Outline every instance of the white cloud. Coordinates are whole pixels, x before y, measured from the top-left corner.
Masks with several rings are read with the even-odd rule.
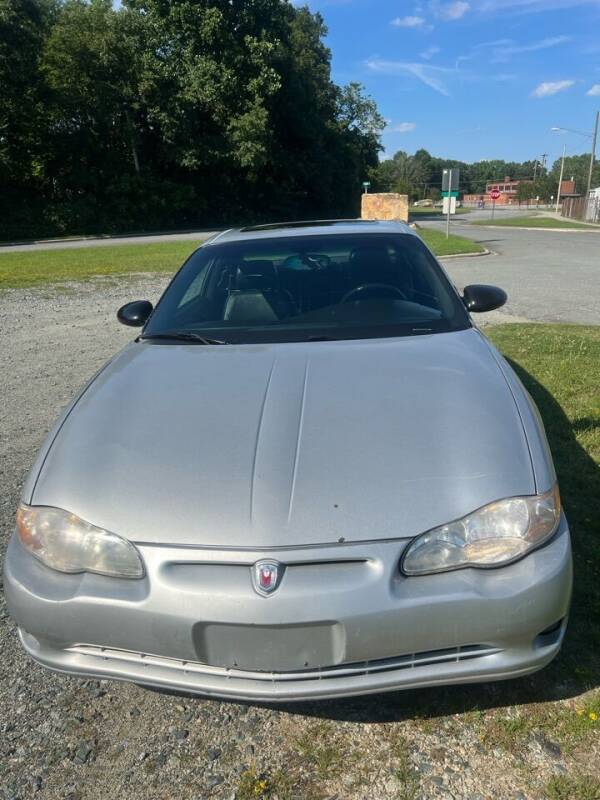
[[[416,129],[416,123],[412,122],[402,122],[395,125],[388,126],[389,132],[400,133],[410,133]]]
[[[438,6],[436,10],[438,15],[443,18],[449,20],[457,20],[463,17],[470,8],[470,3],[465,0],[455,0],[447,4]]]
[[[392,20],[391,23],[392,25],[397,27],[416,28],[422,27],[426,21],[423,17],[416,15],[409,15],[404,17],[398,17]]]
[[[436,46],[430,46],[420,53],[420,57],[425,60],[430,60],[434,56],[440,52],[440,48]]]
[[[496,12],[504,14],[511,12],[519,14],[527,13],[546,12],[553,10],[576,7],[586,5],[597,5],[597,0],[482,0],[478,5],[478,10],[486,12]]]
[[[586,94],[589,96],[600,96],[600,84],[594,84],[588,91]]]
[[[502,41],[496,44],[492,49],[492,63],[499,63],[505,61],[509,61],[513,56],[525,53],[534,52],[554,47],[571,41],[571,37],[563,35],[547,38],[526,44],[516,44],[509,40]]]
[[[454,69],[426,64],[407,62],[387,61],[379,59],[373,59],[366,62],[366,66],[372,71],[390,75],[408,75],[414,77],[435,91],[445,96],[451,96],[447,87],[444,79],[451,75],[455,75],[457,71]]]
[[[532,92],[532,96],[539,98],[548,97],[568,89],[574,85],[575,81],[571,80],[561,80],[563,81],[549,82],[543,82],[536,87]]]

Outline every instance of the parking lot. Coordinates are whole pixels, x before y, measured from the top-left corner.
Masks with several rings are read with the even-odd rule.
[[[598,737],[583,748],[562,749],[549,726],[520,737],[523,705],[545,702],[576,717],[577,690],[567,681],[536,676],[512,683],[392,694],[375,698],[280,708],[255,707],[154,693],[129,684],[89,681],[51,674],[29,661],[18,644],[16,633],[0,596],[0,798],[92,800],[115,798],[178,800],[272,798],[348,798],[542,798],[548,782],[567,774],[589,773],[600,760]],[[0,295],[0,328],[5,345],[0,352],[0,379],[4,390],[1,408],[1,550],[10,535],[21,485],[48,428],[79,386],[134,334],[116,323],[115,310],[125,301],[143,296],[156,301],[167,279],[164,275],[88,281],[83,284],[7,291]],[[553,263],[565,266],[544,280],[533,238],[526,255],[532,274],[519,281],[513,254],[515,231],[492,232],[482,229],[477,234],[502,255],[447,262],[457,284],[479,281],[498,282],[514,293],[507,315],[600,323],[600,311],[589,298],[600,294],[592,265],[600,239],[590,241],[588,255],[567,267],[571,238],[552,251]],[[579,280],[587,282],[588,290],[577,285]]]
[[[600,325],[600,232],[575,231],[527,230],[498,227],[476,226],[470,223],[476,219],[484,221],[489,217],[489,212],[475,212],[451,223],[451,232],[478,241],[494,254],[476,258],[455,258],[445,261],[446,268],[457,285],[461,287],[470,283],[490,283],[502,286],[509,295],[508,303],[497,318],[507,320],[507,316],[543,322],[567,322]],[[426,221],[418,223],[426,227],[444,228],[444,223]]]

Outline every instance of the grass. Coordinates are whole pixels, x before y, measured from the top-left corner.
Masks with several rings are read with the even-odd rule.
[[[600,230],[600,226],[590,225],[572,221],[541,216],[532,215],[530,216],[506,217],[498,217],[493,220],[492,219],[478,220],[472,223],[475,225],[489,225],[507,227],[525,227],[545,229],[569,229],[592,230],[596,229]]]
[[[487,751],[498,747],[518,760],[525,758],[535,740],[546,752],[557,752],[582,775],[599,774],[594,758],[600,739],[600,542],[600,327],[553,324],[508,324],[486,328],[486,334],[510,362],[541,411],[554,460],[572,539],[574,562],[574,590],[568,630],[561,654],[547,667],[529,678],[479,686],[455,687],[444,692],[433,690],[411,693],[408,708],[406,695],[389,712],[389,720],[409,718],[424,735],[438,735],[442,729],[449,737],[463,737],[469,728]],[[555,800],[569,797],[559,782],[548,796]],[[585,778],[579,795],[574,787],[572,798],[591,799]]]
[[[0,253],[0,288],[20,288],[44,284],[83,280],[99,276],[113,276],[144,272],[174,272],[200,243],[188,240],[162,243],[106,246],[27,251]]]
[[[563,776],[559,776],[552,778],[546,787],[544,797],[548,800],[600,800],[600,782],[597,777],[588,775],[579,777]]]
[[[240,775],[239,781],[236,789],[235,796],[237,800],[266,800],[266,798],[276,798],[279,800],[287,800],[291,795],[293,787],[289,776],[281,771],[278,771],[272,774],[266,773],[259,773],[253,768],[245,771]]]
[[[591,752],[591,745],[600,735],[600,551],[600,360],[600,327],[526,324],[522,325],[504,325],[489,329],[487,334],[508,359],[537,404],[544,421],[558,476],[562,497],[572,536],[575,580],[569,627],[561,655],[550,666],[536,676],[533,684],[506,686],[507,707],[486,713],[476,725],[486,745],[498,745],[512,752],[521,749],[534,733],[556,743],[567,753]],[[557,786],[552,798],[567,797]],[[573,797],[588,798],[596,795],[573,793]],[[568,699],[554,700],[566,694]]]
[[[447,239],[445,233],[440,231],[428,228],[426,229],[422,228],[417,231],[425,243],[431,248],[435,255],[441,256],[476,253],[484,253],[484,247],[473,240],[451,234]]]
[[[52,283],[62,283],[104,276],[116,276],[146,272],[162,272],[171,273],[178,269],[186,258],[198,247],[199,241],[175,241],[151,244],[136,244],[26,251],[0,253],[0,288],[21,288]],[[420,235],[437,255],[471,252],[482,252],[483,248],[467,239],[452,236],[447,241],[442,233],[430,230],[420,230]]]
[[[392,748],[392,763],[396,763],[393,769],[393,774],[398,783],[396,794],[396,800],[417,800],[421,793],[420,781],[418,775],[413,766],[410,759],[410,753],[408,745],[405,740],[399,739],[394,744]]]
[[[352,760],[349,755],[336,739],[334,729],[330,722],[324,720],[312,725],[311,729],[298,738],[296,743],[297,751],[302,760],[314,770],[318,779],[322,781],[328,778],[337,777]]]
[[[488,335],[511,362],[536,402],[544,420],[558,475],[563,500],[573,539],[576,577],[570,627],[561,661],[570,679],[576,678],[585,689],[600,685],[600,573],[600,415],[600,326],[533,325],[504,325],[491,329]]]

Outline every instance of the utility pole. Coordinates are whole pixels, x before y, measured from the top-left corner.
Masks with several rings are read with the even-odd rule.
[[[600,111],[596,112],[595,125],[592,140],[592,146],[588,178],[587,189],[587,196],[588,198],[591,190],[592,179],[595,160],[595,155],[599,124],[600,115]]]
[[[534,166],[534,182],[537,177],[537,170],[539,165],[540,171],[540,176],[542,176],[544,172],[547,158],[548,154],[542,153],[540,159],[536,158]]]
[[[556,205],[556,213],[558,213],[559,209],[561,190],[563,180],[565,160],[566,154],[566,143],[563,147],[563,152],[561,164],[561,168],[559,181]]]
[[[447,200],[448,202],[447,210],[446,229],[446,238],[449,239],[450,220],[452,197],[453,173],[453,169],[450,169],[448,179],[448,188],[449,188]]]

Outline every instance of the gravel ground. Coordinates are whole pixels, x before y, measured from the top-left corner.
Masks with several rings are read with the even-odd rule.
[[[553,777],[597,771],[598,749],[564,751],[552,738],[535,733],[521,738],[519,748],[511,745],[510,733],[519,723],[522,708],[533,699],[568,703],[569,687],[547,686],[539,676],[509,684],[400,693],[368,699],[276,708],[249,706],[162,694],[115,682],[86,681],[53,674],[32,663],[22,652],[0,591],[0,798],[94,800],[112,799],[175,800],[278,798],[347,800],[390,798],[495,798],[540,798],[548,796],[544,788]],[[20,487],[48,428],[79,386],[134,334],[116,323],[114,312],[121,303],[139,297],[157,298],[167,280],[163,277],[139,276],[134,279],[89,282],[81,286],[8,291],[0,295],[0,380],[4,391],[1,405],[1,550],[11,533]],[[492,735],[498,718],[506,735]]]

